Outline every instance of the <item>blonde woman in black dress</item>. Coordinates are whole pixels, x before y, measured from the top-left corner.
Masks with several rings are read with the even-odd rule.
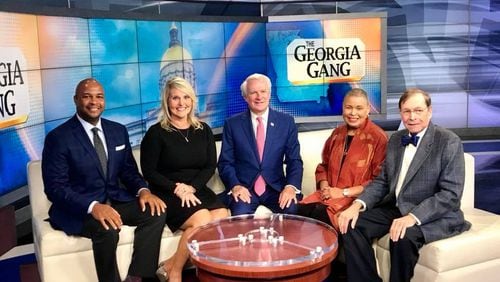
[[[206,184],[215,172],[216,164],[216,150],[214,138],[210,127],[205,123],[200,121],[194,114],[197,101],[193,88],[185,79],[176,77],[168,81],[162,96],[161,109],[159,122],[149,128],[141,144],[141,165],[144,178],[148,181],[150,189],[167,204],[167,212],[166,223],[173,233],[180,228],[183,232],[177,250],[173,256],[160,264],[157,274],[161,281],[181,282],[183,268],[188,259],[187,238],[195,227],[208,223],[213,220],[228,217],[228,211],[222,202],[217,199],[216,195]]]

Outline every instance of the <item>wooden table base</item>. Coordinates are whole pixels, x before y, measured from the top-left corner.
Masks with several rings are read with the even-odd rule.
[[[312,282],[323,281],[329,276],[331,269],[331,264],[329,263],[322,267],[302,274],[297,275],[276,277],[275,278],[269,277],[268,279],[264,279],[261,277],[255,278],[251,278],[252,275],[249,273],[248,277],[231,277],[209,272],[200,268],[197,268],[197,276],[200,282],[224,282],[261,281],[284,282]]]

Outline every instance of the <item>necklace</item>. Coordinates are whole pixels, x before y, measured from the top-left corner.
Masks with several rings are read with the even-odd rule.
[[[173,129],[181,135],[188,144],[189,142],[189,138],[188,140],[189,134],[189,128],[185,129],[186,131],[186,135],[184,135],[180,129],[174,128]]]
[[[344,145],[343,154],[344,158],[346,156],[350,146],[353,138],[355,136],[351,135],[347,135],[345,141]]]

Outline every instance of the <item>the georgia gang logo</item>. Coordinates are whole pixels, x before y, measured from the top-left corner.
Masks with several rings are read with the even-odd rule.
[[[28,84],[25,76],[27,68],[25,59],[20,49],[12,47],[0,47],[0,129],[26,122],[29,112],[29,105]]]
[[[342,82],[359,81],[365,74],[365,45],[359,38],[343,38],[341,39],[295,39],[287,47],[287,67],[288,79],[291,83],[297,85],[335,82]]]

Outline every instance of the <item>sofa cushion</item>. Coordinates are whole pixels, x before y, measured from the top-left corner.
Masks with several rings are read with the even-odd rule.
[[[51,256],[87,251],[92,249],[91,240],[83,237],[75,236],[68,236],[63,232],[58,230],[54,230],[47,221],[37,221],[32,223],[38,227],[33,229],[41,232],[36,237],[41,239],[42,244],[39,245],[40,251],[45,256]],[[118,245],[132,244],[134,237],[134,233],[135,227],[129,226],[122,226],[120,233],[120,238]],[[174,236],[174,234],[165,226],[162,236],[163,239]]]
[[[321,162],[321,156],[324,144],[330,135],[333,129],[327,129],[325,130],[311,131],[299,133],[299,139],[301,150],[301,156],[303,163],[303,168],[302,191],[303,195],[306,196],[312,193],[316,190],[316,184],[315,173],[317,165]]]

